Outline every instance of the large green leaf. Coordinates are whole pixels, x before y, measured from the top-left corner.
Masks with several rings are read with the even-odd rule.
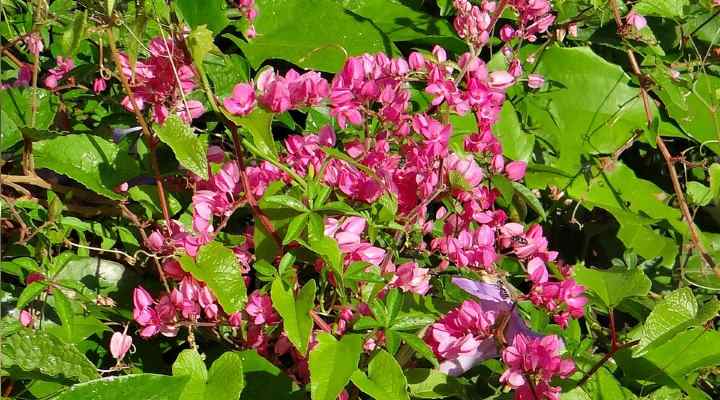
[[[180,164],[192,172],[204,179],[208,179],[207,152],[207,142],[202,140],[196,135],[191,127],[185,123],[177,115],[172,115],[165,120],[162,126],[155,127],[155,131],[159,138],[171,148]]]
[[[406,375],[410,392],[414,398],[427,399],[437,399],[455,397],[465,398],[465,390],[462,384],[455,378],[441,372],[435,369],[415,368],[406,371]]]
[[[429,39],[446,42],[450,40],[457,41],[458,45],[462,45],[461,40],[457,38],[449,20],[437,18],[421,9],[422,1],[414,0],[338,0],[345,8],[356,14],[369,19],[394,41],[408,41],[420,39]]]
[[[117,292],[122,293],[129,293],[132,288],[127,287],[137,281],[137,275],[132,271],[121,264],[116,262],[95,257],[85,257],[73,256],[65,263],[54,278],[54,280],[64,285],[72,288],[89,297],[93,298],[99,295],[106,295]]]
[[[578,283],[593,291],[602,301],[607,307],[615,307],[624,299],[628,297],[645,296],[651,288],[651,280],[639,269],[625,270],[616,269],[606,270],[602,270],[590,269],[579,265],[575,270],[575,278]]]
[[[716,142],[720,137],[720,116],[717,111],[720,101],[717,96],[717,92],[720,88],[720,78],[705,74],[697,74],[695,80],[690,82],[682,81],[672,81],[666,71],[660,70],[652,75],[657,84],[653,90],[663,102],[669,115],[678,123],[689,136],[702,143],[708,142],[705,146],[720,154],[720,145]]]
[[[684,15],[683,7],[688,5],[688,0],[641,0],[632,8],[638,13],[642,15],[649,15],[668,18],[683,17]]]
[[[645,116],[638,89],[629,85],[630,77],[618,66],[610,63],[594,53],[589,47],[570,48],[552,47],[544,52],[539,61],[536,72],[542,74],[553,83],[548,90],[526,97],[522,103],[530,118],[532,126],[537,128],[536,132],[559,154],[557,160],[549,160],[552,166],[573,175],[580,171],[582,154],[612,153],[627,141],[636,129],[646,127]],[[545,186],[546,180],[534,183],[538,186]],[[565,182],[561,177],[554,176],[548,178]]]
[[[380,350],[369,363],[367,376],[362,371],[357,370],[353,373],[351,378],[353,383],[362,391],[376,399],[398,400],[409,399],[407,391],[407,381],[402,369],[394,357],[384,350]]]
[[[245,385],[242,360],[240,353],[236,352],[226,352],[216,360],[213,363],[209,371],[207,384],[206,385],[205,400],[238,400]]]
[[[34,331],[27,329],[22,329],[2,340],[2,361],[3,369],[16,366],[25,371],[36,371],[49,376],[61,376],[74,381],[86,381],[97,378],[98,374],[94,365],[74,346],[63,342],[54,336],[42,331]]]
[[[305,392],[299,390],[290,378],[280,369],[265,358],[260,355],[254,350],[247,350],[240,353],[242,359],[247,385],[242,393],[242,400],[253,400],[262,398],[275,399],[279,400],[284,399],[297,398],[302,399],[306,398]]]
[[[208,374],[204,361],[196,349],[186,349],[179,354],[172,366],[172,370],[173,376],[188,376],[189,380],[184,389],[180,398],[182,400],[202,400],[205,395],[205,384],[207,380]]]
[[[720,333],[716,330],[709,330],[703,327],[694,327],[689,330],[679,333],[647,353],[644,357],[670,376],[681,376],[704,367],[720,365]]]
[[[284,59],[302,67],[331,72],[337,71],[342,65],[347,54],[352,56],[364,53],[391,50],[383,33],[370,22],[352,14],[343,9],[341,5],[332,0],[261,0],[257,2],[260,12],[255,24],[256,29],[260,34],[255,38],[246,43],[241,43],[242,49],[253,67],[257,68],[266,60],[275,58]]]
[[[669,338],[674,336],[679,331],[687,328],[688,324],[692,323],[697,315],[698,311],[698,304],[690,288],[686,287],[677,290],[665,297],[662,302],[655,306],[642,327],[639,344],[633,348],[633,355],[637,357],[644,354],[655,345],[667,342]]]
[[[113,376],[84,383],[73,386],[58,396],[55,400],[123,400],[134,399],[157,400],[179,400],[184,387],[188,381],[188,377],[182,376],[178,377],[152,374],[138,374],[134,375]]]
[[[209,0],[200,2],[192,0],[178,0],[173,3],[190,27],[195,28],[204,25],[213,32],[218,33],[229,23],[226,13],[227,3],[223,0]]]
[[[362,346],[362,336],[352,334],[343,336],[339,342],[330,334],[323,332],[317,335],[318,343],[310,353],[309,360],[311,398],[315,400],[335,400],[337,396],[349,382],[351,376],[357,369]]]
[[[21,129],[31,126],[31,109],[32,89],[24,88],[7,88],[0,91],[0,127],[0,150],[4,151],[23,139]],[[35,119],[35,129],[46,129],[53,123],[57,109],[57,99],[49,90],[37,89],[36,96],[37,105]]]
[[[297,298],[293,294],[292,288],[286,288],[282,281],[282,278],[278,276],[273,282],[271,290],[271,294],[273,306],[278,312],[282,318],[284,329],[290,341],[298,350],[302,354],[306,353],[313,325],[312,319],[309,314],[310,310],[314,307],[315,301],[316,284],[314,280],[310,280],[299,292]]]
[[[247,292],[239,264],[232,250],[228,249],[218,242],[212,242],[203,246],[199,251],[195,263],[188,257],[181,257],[182,268],[193,275],[197,279],[204,282],[210,288],[225,312],[232,313],[242,309],[247,299]]]
[[[76,180],[89,189],[111,199],[121,199],[122,196],[112,191],[118,185],[140,174],[139,164],[130,156],[126,150],[100,137],[86,134],[74,134],[41,141],[34,144],[33,153],[36,168],[47,168]]]

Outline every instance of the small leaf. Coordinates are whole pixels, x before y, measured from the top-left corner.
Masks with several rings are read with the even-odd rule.
[[[192,128],[186,124],[176,115],[170,115],[160,127],[155,127],[155,131],[160,139],[172,149],[179,163],[184,167],[204,179],[208,179],[207,154],[207,143],[203,141],[194,133]]]
[[[693,181],[687,183],[687,193],[689,202],[694,205],[701,206],[705,206],[709,204],[713,199],[711,189],[699,182]]]
[[[278,205],[296,210],[296,211],[305,212],[309,211],[307,207],[299,200],[291,196],[285,195],[273,195],[273,196],[264,197],[264,201],[268,203]]]
[[[543,221],[546,217],[546,214],[538,198],[534,195],[532,191],[520,183],[518,182],[510,182],[515,191],[540,217]]]
[[[308,214],[304,213],[296,216],[291,220],[288,226],[286,234],[283,240],[283,245],[286,245],[292,242],[299,237],[300,237],[305,228],[307,224]]]
[[[237,259],[232,251],[217,242],[211,242],[200,249],[197,256],[197,265],[188,256],[180,259],[182,268],[193,275],[197,279],[206,283],[216,297],[226,313],[233,313],[242,309],[247,299],[247,293],[243,277]]]
[[[281,278],[277,277],[273,283],[271,289],[271,295],[273,306],[278,312],[282,318],[284,329],[290,341],[299,351],[302,355],[306,353],[313,325],[314,324],[308,312],[313,308],[315,299],[316,285],[314,280],[310,280],[299,292],[297,298],[293,297],[293,292],[291,288],[285,288]]]
[[[595,292],[607,307],[615,307],[625,298],[630,297],[645,296],[651,288],[651,280],[639,269],[625,270],[620,269],[602,270],[596,270],[578,266],[575,271],[575,277],[578,283]]]
[[[310,388],[312,400],[335,400],[350,380],[351,375],[357,370],[362,346],[362,336],[353,334],[344,335],[339,342],[329,333],[322,332],[317,335],[318,344],[314,347],[309,356]]]
[[[73,323],[73,313],[71,304],[69,300],[63,293],[61,290],[54,290],[53,293],[54,308],[61,322],[63,330],[65,331],[65,337],[72,337]]]
[[[687,328],[687,326],[693,322],[698,312],[698,304],[692,292],[688,287],[684,287],[673,292],[667,296],[655,307],[647,318],[642,328],[642,333],[640,337],[640,342],[633,350],[633,356],[638,357],[644,354],[656,344],[660,343],[664,343],[678,332]]]
[[[77,50],[81,41],[84,39],[87,26],[87,9],[83,12],[77,12],[71,28],[66,30],[63,34],[62,40],[64,55],[71,58]]]
[[[379,350],[369,363],[367,376],[361,371],[355,371],[351,378],[354,384],[362,391],[377,399],[400,400],[405,400],[409,399],[407,391],[407,382],[402,369],[394,357],[384,350]]]
[[[24,288],[22,292],[18,298],[16,307],[19,309],[23,308],[41,294],[47,285],[45,281],[35,281],[29,285]]]
[[[439,367],[439,363],[432,350],[424,341],[417,336],[413,334],[406,333],[400,332],[396,332],[405,343],[406,343],[421,356],[433,364],[437,368]]]

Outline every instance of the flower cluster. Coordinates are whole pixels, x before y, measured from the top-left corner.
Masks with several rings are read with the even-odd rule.
[[[188,123],[203,114],[205,110],[201,102],[186,98],[196,87],[196,74],[191,60],[182,49],[180,43],[181,38],[174,38],[156,37],[148,44],[149,56],[144,59],[139,59],[132,63],[127,55],[120,54],[122,73],[129,82],[132,89],[133,97],[127,96],[122,100],[122,105],[129,111],[134,111],[135,104],[141,110],[149,106],[154,121],[162,124],[170,114],[176,114],[183,120]]]
[[[551,386],[550,381],[555,376],[566,378],[576,369],[572,360],[560,358],[562,344],[559,338],[554,335],[547,336],[540,338],[533,338],[520,334],[515,337],[511,346],[507,347],[502,354],[502,360],[508,368],[501,376],[500,381],[515,389],[515,400],[533,400],[538,399],[559,400],[560,388]]]

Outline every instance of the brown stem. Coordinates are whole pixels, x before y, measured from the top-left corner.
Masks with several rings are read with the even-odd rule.
[[[25,64],[20,60],[8,49],[2,49],[2,54],[12,61],[17,67],[23,67],[21,66]]]
[[[309,311],[311,317],[316,324],[324,331],[328,333],[331,333],[332,331],[331,327],[313,310]]]
[[[112,28],[107,29],[108,39],[117,74],[130,101],[136,118],[142,129],[149,149],[150,161],[153,171],[159,199],[164,219],[169,228],[170,222],[170,216],[157,158],[156,150],[157,142],[152,133],[136,101],[132,90],[127,79],[122,70],[122,64],[112,31]]]
[[[584,374],[583,378],[578,382],[577,387],[583,386],[590,378],[595,373],[611,358],[616,354],[619,350],[637,345],[641,341],[636,340],[630,342],[619,345],[613,350],[604,355],[602,359],[595,364],[588,372]]]
[[[720,266],[716,266],[713,259],[707,252],[700,238],[689,209],[674,165],[674,160],[660,134],[656,135],[656,143],[665,161],[669,172],[672,185],[684,219],[688,226],[693,246],[699,253],[706,264],[713,269],[715,274],[720,278]],[[640,81],[640,93],[646,117],[647,126],[650,130],[652,126],[653,117],[650,105],[650,101],[648,93],[643,83],[643,75],[632,49],[626,50],[633,73],[637,76]],[[621,36],[624,32],[622,28],[623,24],[618,5],[616,0],[608,0]]]
[[[135,225],[138,230],[143,241],[143,244],[147,247],[149,242],[148,237],[145,231],[145,227],[137,216],[123,203],[119,203],[119,207],[122,211],[122,215]],[[157,272],[160,277],[164,287],[169,294],[170,292],[170,288],[168,282],[161,265],[157,259],[153,258],[154,263]]]
[[[279,237],[277,232],[268,217],[260,208],[254,195],[245,170],[244,158],[243,151],[241,147],[241,142],[239,138],[237,126],[231,121],[225,121],[231,131],[234,144],[234,150],[240,173],[240,177],[247,202],[256,218],[258,219],[266,230],[271,236],[278,246],[281,254],[283,248],[282,241]]]

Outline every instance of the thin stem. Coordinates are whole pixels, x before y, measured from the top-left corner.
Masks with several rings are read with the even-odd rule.
[[[152,133],[136,101],[129,83],[122,70],[122,64],[112,31],[112,28],[107,29],[108,39],[117,74],[130,101],[135,115],[138,122],[141,126],[149,149],[150,161],[155,177],[156,186],[164,219],[169,227],[171,221],[164,189],[160,173],[156,152],[157,142]]]
[[[279,247],[281,254],[283,248],[282,241],[279,237],[277,232],[269,219],[260,208],[254,195],[246,173],[243,153],[237,127],[232,121],[226,121],[226,123],[229,127],[231,131],[234,144],[234,150],[240,173],[240,177],[247,202],[256,218],[260,220],[261,223]]]
[[[313,310],[309,311],[311,317],[316,324],[324,331],[328,333],[331,333],[332,331],[331,327]]]
[[[671,181],[683,218],[688,226],[693,245],[700,254],[702,259],[709,267],[713,269],[716,275],[720,278],[720,266],[716,266],[712,258],[707,252],[700,238],[689,209],[674,164],[674,160],[660,134],[656,135],[656,143],[664,159],[668,169]],[[643,75],[632,49],[626,50],[632,71],[640,79],[640,93],[643,104],[648,129],[652,128],[653,115],[650,106],[649,96],[643,82]],[[621,36],[622,37],[624,31],[619,9],[616,0],[609,0],[610,5]]]

